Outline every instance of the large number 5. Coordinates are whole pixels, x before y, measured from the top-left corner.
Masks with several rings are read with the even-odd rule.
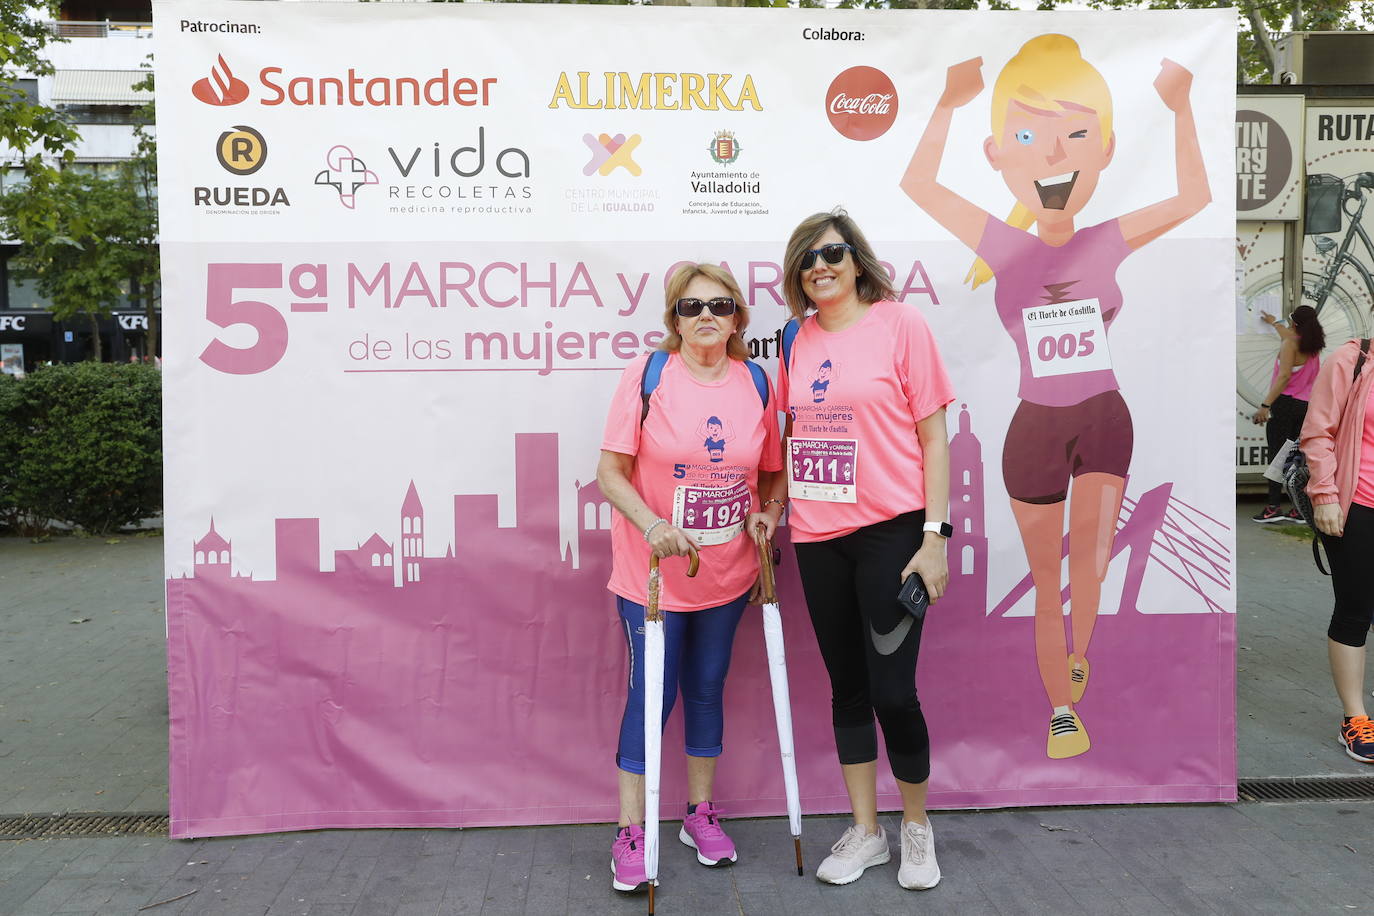
[[[259,373],[274,367],[285,354],[288,341],[287,321],[277,309],[264,302],[249,300],[234,301],[234,288],[278,289],[282,287],[282,266],[278,264],[249,263],[208,264],[206,303],[206,319],[223,329],[240,324],[247,324],[256,330],[259,339],[249,348],[234,348],[217,339],[213,340],[200,355],[200,359],[213,369],[230,374],[246,375]]]

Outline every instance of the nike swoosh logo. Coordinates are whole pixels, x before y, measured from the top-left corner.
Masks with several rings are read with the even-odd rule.
[[[890,655],[899,649],[904,642],[914,622],[913,618],[908,615],[904,615],[900,623],[888,633],[880,634],[870,624],[870,636],[875,649],[879,654],[885,656]]]

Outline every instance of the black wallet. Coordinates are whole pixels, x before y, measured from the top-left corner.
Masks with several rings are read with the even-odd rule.
[[[917,620],[922,620],[929,605],[929,596],[924,582],[919,574],[913,572],[903,583],[897,597],[898,603]]]

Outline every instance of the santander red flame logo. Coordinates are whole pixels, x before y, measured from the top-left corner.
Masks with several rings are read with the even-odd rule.
[[[836,77],[827,91],[826,104],[827,115],[832,125],[839,133],[853,140],[864,141],[875,139],[885,133],[893,124],[897,115],[898,102],[896,89],[889,76],[873,67],[857,66],[844,71]]]
[[[211,75],[195,82],[192,88],[192,94],[199,100],[210,105],[224,106],[237,104],[247,99],[249,92],[249,85],[235,77],[225,59],[220,55],[211,70]]]

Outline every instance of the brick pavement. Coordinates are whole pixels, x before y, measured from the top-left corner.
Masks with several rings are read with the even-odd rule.
[[[959,812],[934,815],[945,879],[938,889],[917,895],[896,887],[895,864],[876,869],[854,885],[835,889],[794,875],[785,821],[769,819],[733,822],[742,860],[733,869],[702,869],[665,821],[660,914],[870,913],[1350,913],[1374,909],[1362,891],[1374,861],[1374,803],[1299,803]],[[196,891],[146,913],[272,914],[643,913],[644,898],[612,896],[607,884],[608,826],[509,829],[332,831],[188,841],[140,837],[0,842],[0,914],[123,913]],[[97,539],[63,539],[43,544],[0,540],[0,812],[166,810],[166,714],[160,540],[122,537],[113,545]],[[1314,573],[1308,544],[1246,521],[1258,507],[1244,502],[1236,511],[1240,587],[1238,669],[1238,736],[1241,775],[1365,774],[1334,742],[1335,707],[1320,636],[1329,607],[1328,585]],[[807,862],[813,869],[844,826],[838,818],[810,817],[805,820]]]

